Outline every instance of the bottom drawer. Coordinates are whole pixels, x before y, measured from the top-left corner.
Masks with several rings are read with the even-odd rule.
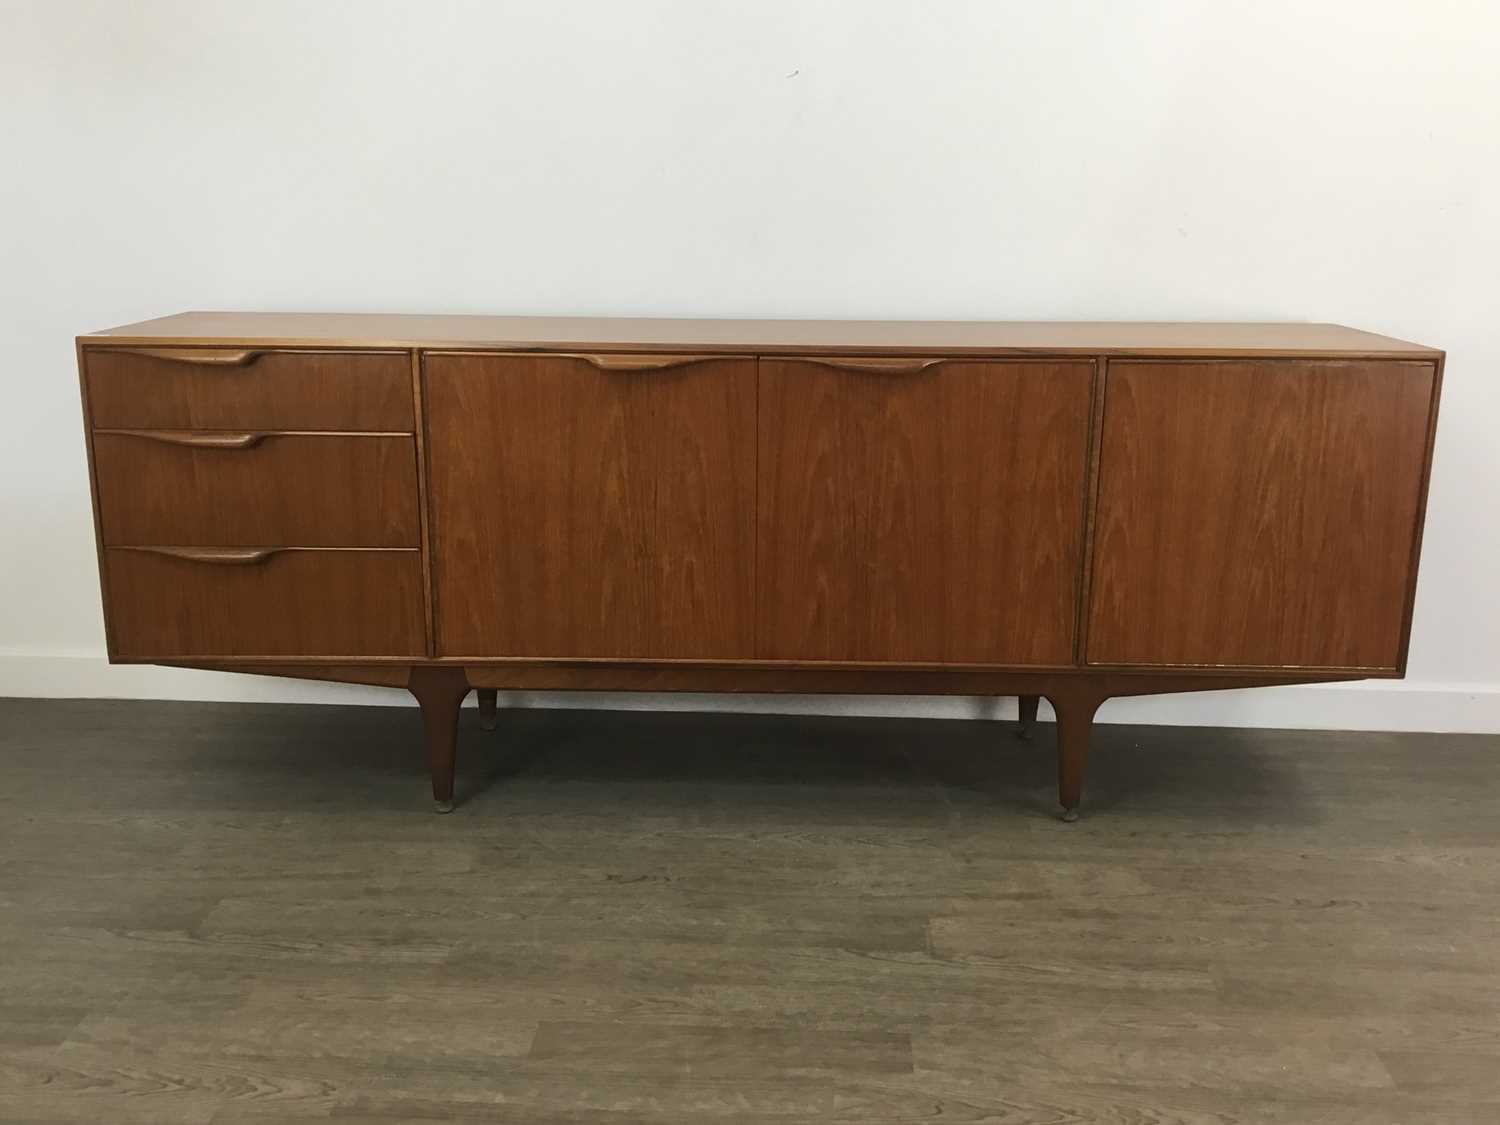
[[[115,659],[136,660],[243,656],[310,657],[384,657],[423,656],[426,648],[420,553],[414,550],[312,549],[150,549],[110,548],[105,551],[107,610]]]

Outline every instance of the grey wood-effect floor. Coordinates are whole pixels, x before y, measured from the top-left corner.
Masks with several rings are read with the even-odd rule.
[[[1020,743],[1006,724],[564,712],[509,712],[492,735],[464,712],[458,813],[433,816],[411,709],[0,700],[0,1122],[29,1122],[633,1122],[1341,1123],[1427,1125],[1500,1119],[1500,737],[1100,727],[1082,822],[1054,820],[1052,728]]]

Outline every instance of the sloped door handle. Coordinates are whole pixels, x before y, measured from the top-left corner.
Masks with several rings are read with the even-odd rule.
[[[248,431],[241,432],[176,430],[142,430],[129,432],[129,436],[171,445],[218,450],[240,450],[252,448],[260,444],[268,435],[262,432]]]
[[[180,547],[137,547],[128,549],[139,550],[198,563],[238,566],[261,564],[279,552],[281,548],[202,548]]]
[[[215,367],[243,367],[253,363],[263,352],[257,349],[185,348],[149,348],[145,349],[131,349],[131,354],[172,362]]]
[[[716,360],[742,358],[737,356],[637,354],[620,353],[616,354],[578,354],[572,357],[581,360],[602,371],[619,372],[644,372],[682,367]]]
[[[809,357],[793,357],[800,362],[805,362],[840,370],[863,373],[896,375],[917,374],[947,362],[944,358],[911,359],[907,358],[861,357],[839,358]]]

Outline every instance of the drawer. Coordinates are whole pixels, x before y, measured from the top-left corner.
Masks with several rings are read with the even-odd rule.
[[[106,545],[418,547],[420,541],[415,443],[413,436],[202,431],[101,431],[92,435],[102,536]]]
[[[325,352],[195,348],[140,349],[136,350],[88,348],[85,352],[85,375],[92,426],[107,428],[194,428],[412,431],[414,415],[412,373],[407,352]]]
[[[256,656],[277,657],[418,657],[425,653],[425,613],[419,552],[402,550],[276,549],[158,549],[108,548],[105,552],[107,610],[113,658],[129,660]]]

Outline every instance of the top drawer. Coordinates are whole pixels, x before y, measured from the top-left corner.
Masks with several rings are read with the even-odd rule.
[[[414,414],[410,358],[405,352],[329,352],[207,348],[112,349],[85,347],[85,375],[92,426],[108,428],[260,429],[413,431]]]

